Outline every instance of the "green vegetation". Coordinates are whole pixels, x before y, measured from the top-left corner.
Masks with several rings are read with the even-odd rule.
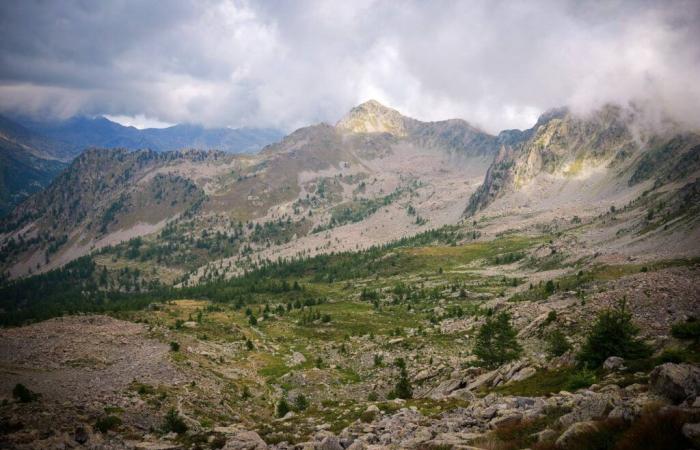
[[[95,424],[95,428],[102,433],[106,433],[111,430],[117,429],[122,424],[122,420],[118,417],[114,415],[108,415],[98,418]]]
[[[170,408],[165,416],[162,427],[162,431],[165,433],[174,432],[178,434],[185,433],[188,429],[186,424],[175,408]]]
[[[407,374],[406,365],[405,361],[401,358],[396,360],[395,364],[399,371],[399,379],[396,385],[393,390],[389,393],[388,398],[393,399],[393,398],[408,399],[412,398],[413,394],[413,390]]]
[[[564,390],[574,390],[590,386],[596,381],[596,375],[591,371],[574,368],[564,368],[553,370],[542,370],[537,372],[531,377],[492,389],[495,391],[507,395],[538,396],[544,396]]]
[[[679,339],[691,339],[696,341],[700,340],[700,322],[694,318],[690,318],[687,322],[677,323],[672,326],[671,335]]]
[[[20,383],[19,383],[14,386],[12,392],[12,396],[17,400],[22,403],[27,403],[32,402],[38,399],[39,394],[31,391],[27,387]]]
[[[594,368],[600,367],[609,356],[617,356],[628,359],[637,359],[647,357],[650,352],[648,346],[637,338],[639,329],[631,322],[631,315],[626,308],[625,300],[619,302],[615,308],[606,310],[600,313],[578,355],[578,360],[582,365]]]
[[[571,345],[564,334],[559,329],[555,329],[547,335],[546,340],[547,348],[547,352],[550,357],[556,357],[561,356],[571,349]]]
[[[486,321],[481,327],[478,333],[473,353],[479,358],[481,365],[488,368],[495,368],[503,364],[518,358],[522,350],[516,338],[517,333],[510,323],[510,314],[502,312],[495,316],[487,317]]]
[[[283,417],[292,410],[291,409],[291,408],[286,399],[286,398],[282,397],[277,403],[276,408],[276,413],[277,417]]]

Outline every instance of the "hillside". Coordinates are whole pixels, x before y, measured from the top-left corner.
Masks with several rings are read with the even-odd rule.
[[[695,448],[698,441],[700,378],[700,206],[697,134],[672,126],[662,130],[642,127],[633,111],[611,105],[582,118],[563,108],[543,115],[532,129],[490,135],[459,119],[424,123],[371,100],[354,108],[334,126],[324,123],[301,128],[252,156],[210,151],[155,152],[151,150],[93,149],[83,153],[43,191],[23,202],[3,221],[2,264],[9,278],[0,283],[0,389],[8,398],[0,407],[0,445],[11,448],[200,449],[413,449],[538,450]]]
[[[266,147],[259,155],[239,156],[210,152],[129,152],[125,150],[92,150],[75,159],[71,167],[44,192],[25,203],[4,221],[5,266],[13,276],[54,268],[88,252],[139,236],[151,235],[144,243],[145,254],[160,255],[179,241],[196,238],[203,243],[195,248],[178,247],[170,268],[189,279],[188,272],[196,279],[216,273],[229,276],[270,257],[308,255],[320,252],[364,248],[459,220],[463,203],[483,175],[497,148],[495,139],[462,121],[423,123],[401,116],[398,112],[382,106],[386,112],[413,124],[405,136],[382,132],[352,132],[343,127],[344,119],[336,127],[322,124],[297,130],[278,143]],[[191,205],[197,206],[197,214],[188,212]],[[161,197],[172,190],[173,199]],[[178,183],[185,189],[180,197]],[[357,111],[349,113],[357,119]]]
[[[700,172],[700,134],[683,130],[673,124],[668,124],[661,130],[639,128],[642,121],[641,112],[609,105],[585,117],[579,117],[563,109],[553,111],[542,116],[535,126],[502,146],[488,170],[483,183],[470,198],[465,213],[472,220],[500,221],[502,230],[510,227],[543,224],[555,219],[580,223],[592,220],[597,224],[596,232],[582,226],[581,233],[598,252],[645,256],[653,259],[657,255],[697,255],[696,241],[698,225],[697,191]]]
[[[0,116],[0,217],[7,215],[18,205],[28,197],[46,187],[61,170],[66,167],[66,163],[53,150],[52,141],[36,134],[8,119]]]

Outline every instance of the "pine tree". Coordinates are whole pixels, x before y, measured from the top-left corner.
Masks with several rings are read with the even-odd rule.
[[[614,309],[609,309],[601,312],[591,330],[578,356],[579,363],[592,367],[599,367],[609,356],[617,356],[625,358],[643,358],[649,355],[650,350],[646,344],[637,338],[639,330],[632,322],[631,316],[626,307],[626,301],[622,299]]]
[[[504,311],[494,316],[488,317],[480,329],[477,336],[473,353],[479,358],[481,365],[488,368],[495,368],[501,365],[518,358],[522,350],[516,338],[516,332],[510,322],[510,315]]]

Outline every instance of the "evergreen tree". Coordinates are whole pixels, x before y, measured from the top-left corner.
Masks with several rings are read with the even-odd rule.
[[[510,322],[510,315],[504,311],[496,315],[488,317],[480,329],[477,336],[473,353],[479,358],[481,365],[488,368],[495,368],[501,365],[518,358],[522,350],[516,338],[516,332]]]
[[[609,356],[615,356],[634,359],[647,357],[650,353],[649,347],[637,337],[639,330],[632,322],[631,316],[626,307],[626,300],[621,300],[615,308],[602,311],[599,315],[578,355],[579,362],[583,365],[593,367],[599,367]]]

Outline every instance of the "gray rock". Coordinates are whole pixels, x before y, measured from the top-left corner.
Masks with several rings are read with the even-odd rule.
[[[559,418],[559,423],[564,426],[568,426],[576,422],[588,421],[594,419],[600,418],[606,415],[607,409],[612,408],[611,401],[611,397],[605,394],[590,394],[577,400],[577,404],[571,412]]]
[[[465,383],[460,379],[451,379],[442,382],[438,386],[431,390],[429,397],[436,400],[442,399],[444,398],[454,391],[463,387]]]
[[[268,446],[255,431],[240,430],[228,438],[225,445],[222,450],[267,450]]]
[[[75,428],[74,435],[74,440],[80,444],[84,444],[88,442],[90,438],[91,433],[88,426],[81,425]]]
[[[608,418],[615,419],[622,419],[626,421],[630,421],[636,418],[636,413],[632,407],[624,405],[618,405],[612,409],[608,415]]]
[[[344,450],[340,443],[337,437],[333,436],[326,436],[317,448],[319,450]]]
[[[513,375],[510,379],[507,384],[518,381],[521,381],[526,379],[532,376],[536,373],[536,369],[533,367],[525,367]]]
[[[686,438],[690,440],[696,447],[700,447],[700,423],[685,423],[682,428],[682,432]]]
[[[536,438],[537,442],[545,442],[554,440],[556,438],[557,434],[554,430],[548,428],[534,434],[533,436]]]
[[[581,435],[597,431],[598,427],[597,423],[592,421],[587,421],[583,422],[578,422],[569,426],[556,441],[555,444],[558,448],[564,449],[569,448],[572,442]]]
[[[365,450],[366,448],[365,444],[361,441],[360,440],[356,440],[345,450]]]
[[[604,361],[603,365],[603,369],[607,371],[618,371],[624,369],[624,359],[620,357],[616,356],[610,356]]]
[[[489,420],[496,416],[497,409],[494,407],[490,407],[481,411],[480,415],[482,419],[487,420]]]
[[[467,401],[472,401],[477,397],[467,388],[462,388],[454,391],[450,393],[448,397],[453,398],[455,398]]]
[[[694,397],[700,394],[700,368],[689,364],[682,364],[666,363],[655,368],[650,375],[650,387],[651,391],[668,399],[675,403],[680,403],[690,396]]]
[[[504,415],[492,421],[490,424],[491,427],[496,428],[507,426],[511,426],[519,423],[522,419],[522,414],[517,412],[511,412]]]
[[[474,390],[479,388],[487,384],[492,382],[499,374],[498,369],[485,373],[479,376],[470,383],[468,384],[467,389]]]

